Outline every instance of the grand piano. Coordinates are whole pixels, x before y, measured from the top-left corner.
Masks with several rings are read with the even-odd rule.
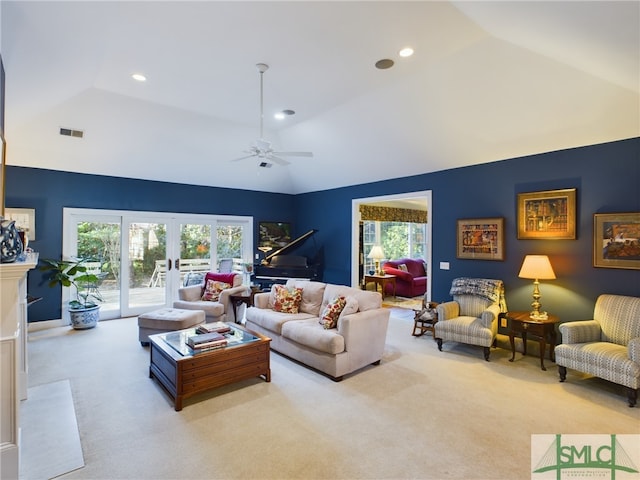
[[[318,230],[312,229],[279,249],[266,256],[262,262],[254,267],[256,282],[260,284],[263,288],[269,286],[274,283],[282,283],[291,278],[320,281],[321,277],[321,263],[317,247],[313,256],[309,257],[289,254],[303,245],[308,239],[313,237]]]

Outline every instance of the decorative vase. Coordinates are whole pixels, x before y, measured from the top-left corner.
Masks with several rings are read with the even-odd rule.
[[[99,313],[100,305],[96,305],[96,306],[83,309],[69,309],[72,328],[80,330],[94,328],[99,320]]]
[[[4,220],[0,224],[0,263],[14,263],[23,250],[23,244],[20,238],[19,233],[15,225],[15,221]]]

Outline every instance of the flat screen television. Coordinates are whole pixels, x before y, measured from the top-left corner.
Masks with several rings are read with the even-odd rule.
[[[271,222],[261,221],[259,224],[259,249],[265,248],[263,249],[271,248],[271,250],[276,250],[283,247],[291,242],[291,224],[287,222]]]

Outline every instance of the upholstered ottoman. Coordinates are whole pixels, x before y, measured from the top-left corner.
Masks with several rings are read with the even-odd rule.
[[[188,310],[172,308],[164,308],[143,314],[138,317],[139,335],[139,340],[142,346],[149,346],[149,335],[171,331],[180,330],[190,328],[205,322],[205,312],[201,310]]]

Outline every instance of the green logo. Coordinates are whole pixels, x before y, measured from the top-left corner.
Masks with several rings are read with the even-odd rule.
[[[557,480],[561,479],[562,472],[566,470],[566,476],[574,478],[586,478],[600,476],[608,471],[610,479],[615,480],[616,471],[632,473],[638,473],[638,469],[629,455],[621,445],[615,434],[607,435],[569,435],[570,439],[565,438],[563,443],[561,435],[557,434],[554,439],[541,456],[532,471],[534,474],[555,471]],[[532,438],[532,449],[534,444]]]

